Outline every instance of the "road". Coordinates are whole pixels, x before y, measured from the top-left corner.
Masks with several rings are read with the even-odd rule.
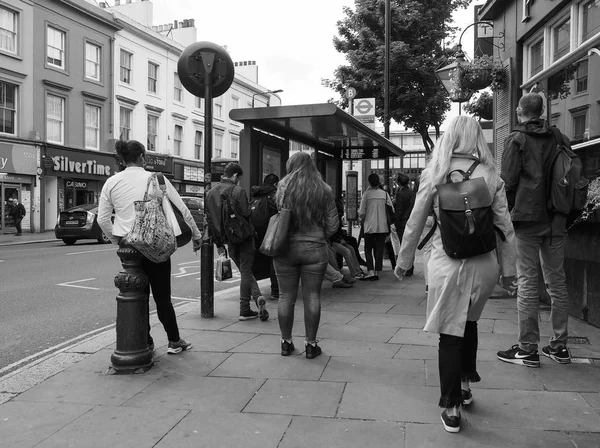
[[[54,242],[0,247],[0,375],[17,367],[21,360],[82,335],[114,324],[116,317],[116,297],[118,290],[114,285],[114,278],[121,268],[115,245],[102,245],[95,242],[81,241],[71,247],[59,242]],[[200,290],[200,271],[199,252],[194,255],[191,244],[178,250],[172,257],[172,295],[174,304],[192,301],[199,302]],[[239,272],[234,267],[234,278],[225,282],[215,282],[215,292],[239,285]],[[155,310],[154,303],[150,300],[151,310]]]

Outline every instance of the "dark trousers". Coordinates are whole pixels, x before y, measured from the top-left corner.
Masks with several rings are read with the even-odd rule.
[[[156,303],[157,315],[165,330],[169,341],[175,342],[179,341],[180,337],[175,312],[171,300],[171,262],[170,257],[167,261],[160,263],[154,263],[143,256],[141,262],[142,268],[148,277],[149,283],[145,290],[149,301],[150,290]],[[150,324],[148,330],[148,343],[152,343],[153,340],[150,334]]]
[[[16,233],[18,234],[21,234],[22,232],[21,221],[22,223],[22,218],[18,218],[16,219],[15,220]]]
[[[458,407],[462,402],[461,385],[461,381],[479,382],[480,378],[477,372],[476,365],[476,358],[478,343],[477,322],[473,321],[467,321],[464,334],[464,338],[440,333],[438,357],[441,393],[439,406],[445,408]]]
[[[382,267],[385,241],[387,234],[383,233],[364,234],[365,244],[365,255],[367,263],[367,269],[370,271],[381,271]]]
[[[387,241],[385,244],[385,250],[390,261],[393,270],[394,268],[395,270],[396,262],[396,256],[391,241]]]
[[[249,308],[251,298],[257,299],[261,294],[256,280],[253,274],[252,269],[254,261],[255,247],[255,242],[253,238],[249,238],[238,244],[228,244],[229,255],[239,269],[241,277],[240,288],[240,309],[244,310]]]
[[[357,239],[353,237],[347,236],[343,236],[344,241],[353,248],[354,251],[356,255],[358,261],[362,264],[366,264],[366,263],[363,259],[359,251],[359,245]]]
[[[278,297],[279,297],[279,286],[277,276],[275,271],[274,264],[273,260],[271,260],[270,271],[271,293],[271,298]]]

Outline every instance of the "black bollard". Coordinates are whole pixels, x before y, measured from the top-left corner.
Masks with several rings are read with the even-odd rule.
[[[208,231],[205,230],[201,246],[201,318],[210,318],[214,317],[214,284],[212,275],[214,262],[214,249],[212,239],[208,235]]]
[[[148,346],[148,336],[149,318],[148,299],[144,290],[148,284],[148,277],[141,268],[141,259],[142,255],[122,237],[117,254],[121,260],[123,268],[115,278],[114,283],[120,291],[116,298],[117,302],[116,337],[116,349],[111,356],[111,373],[121,374],[144,373],[153,366],[152,353]]]

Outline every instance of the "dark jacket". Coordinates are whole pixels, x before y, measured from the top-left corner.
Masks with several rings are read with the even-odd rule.
[[[25,215],[25,207],[20,203],[16,204],[18,205],[13,205],[10,211],[9,212],[9,216],[13,217],[14,220],[18,220],[22,219]]]
[[[416,194],[407,186],[402,186],[396,191],[394,208],[395,210],[396,219],[394,223],[396,227],[397,232],[403,231],[409,218],[415,203]]]
[[[277,187],[268,185],[257,186],[251,187],[250,194],[251,192],[250,202],[263,197],[267,196],[268,204],[269,216],[277,215],[277,206],[275,201],[275,197],[277,189]],[[253,220],[257,234],[257,240],[260,244],[264,238],[268,224],[268,221],[266,225],[261,228],[256,224],[256,220]]]
[[[507,137],[502,157],[501,176],[505,183],[506,192],[509,208],[513,222],[538,222],[547,223],[552,222],[553,218],[548,210],[547,203],[549,172],[552,155],[556,149],[556,145],[552,131],[546,121],[542,119],[533,119],[516,126],[513,132]],[[570,149],[570,140],[563,135],[564,142]]]
[[[242,187],[235,185],[228,179],[222,179],[218,184],[210,189],[206,197],[205,204],[205,211],[209,228],[209,233],[212,237],[217,247],[222,247],[224,243],[224,239],[221,235],[221,192],[233,188],[230,198],[235,211],[250,226],[250,215],[249,204],[246,192]]]

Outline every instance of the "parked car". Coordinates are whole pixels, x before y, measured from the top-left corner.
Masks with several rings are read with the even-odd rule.
[[[181,198],[191,213],[194,219],[196,224],[201,231],[203,229],[204,217],[204,204],[202,199],[198,197],[182,196]]]
[[[70,245],[75,244],[76,241],[82,239],[95,239],[102,244],[110,243],[110,241],[102,231],[97,222],[97,218],[98,204],[86,204],[73,207],[65,211],[60,212],[55,229],[55,235],[57,239],[61,239],[65,244]]]

